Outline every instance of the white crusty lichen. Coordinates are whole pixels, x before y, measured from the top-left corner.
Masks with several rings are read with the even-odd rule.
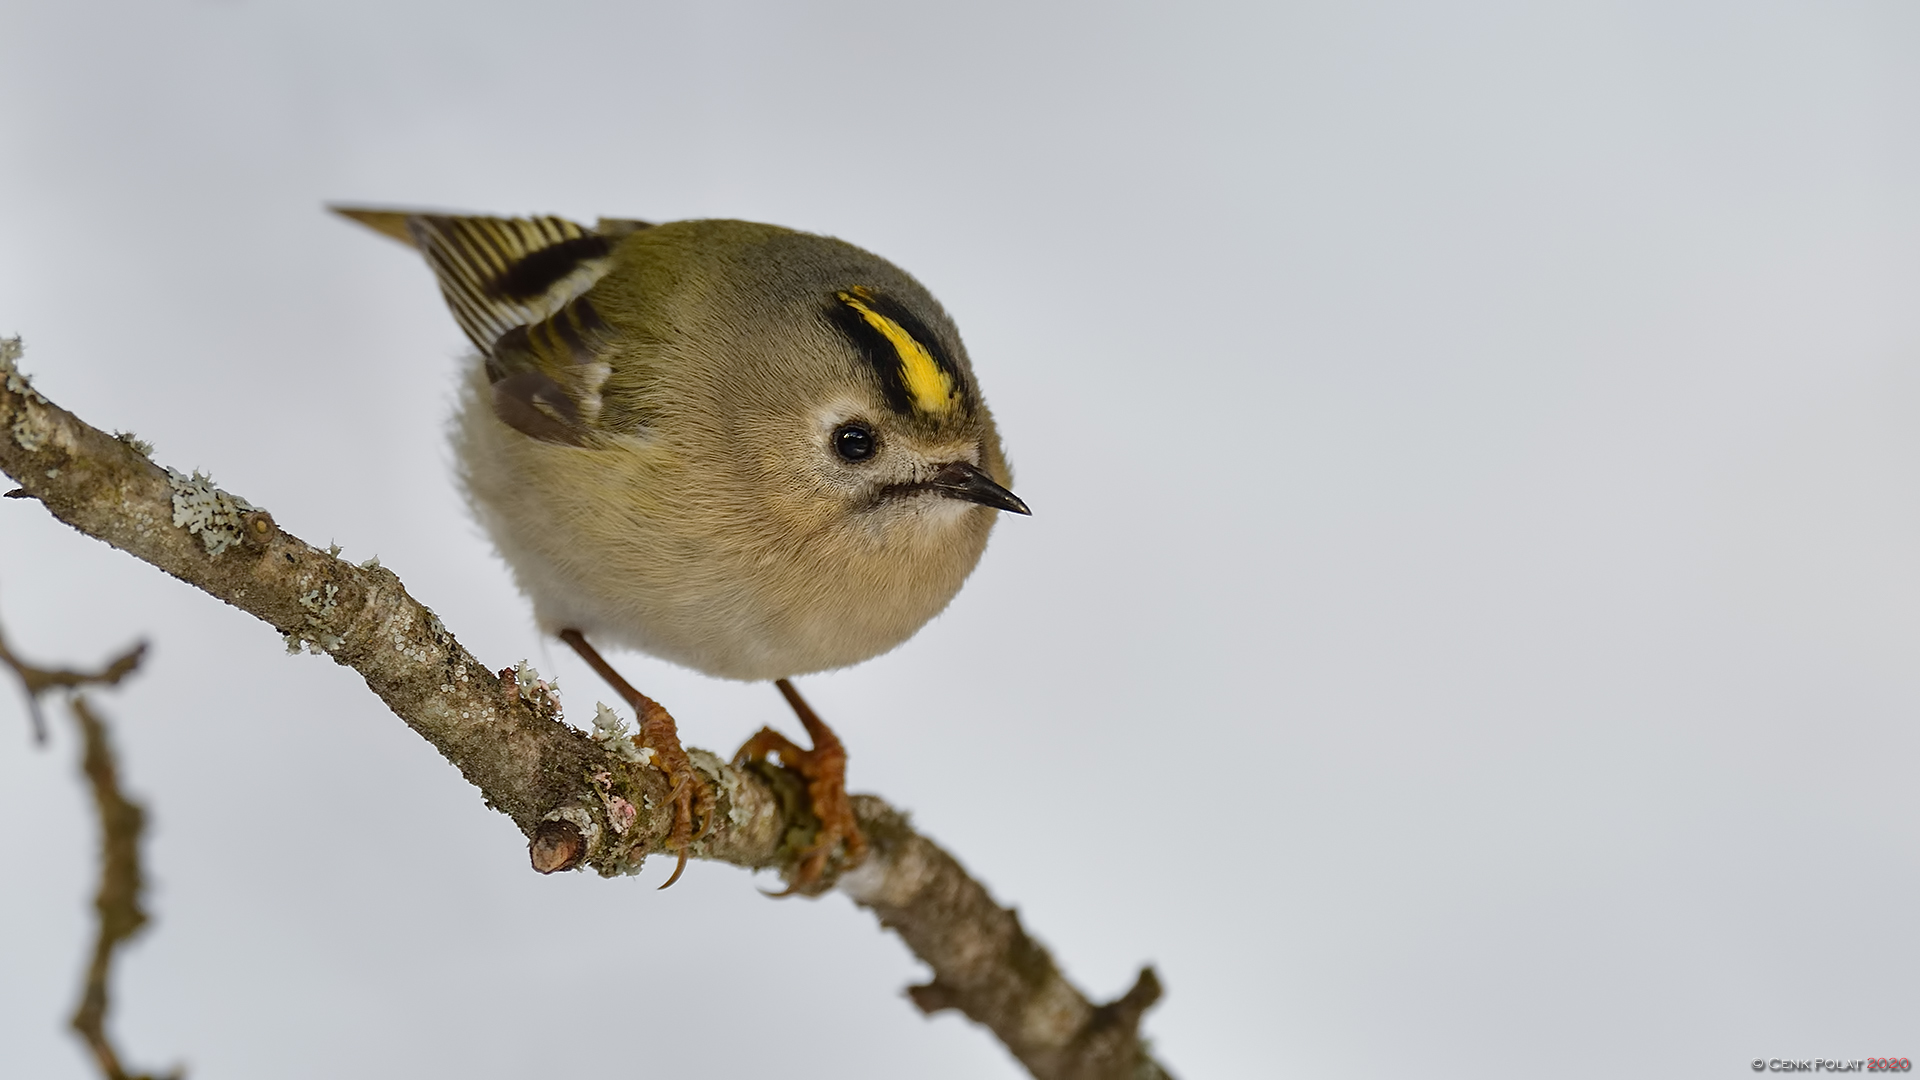
[[[732,769],[716,754],[701,748],[692,748],[687,751],[691,763],[709,774],[719,786],[729,805],[728,818],[734,826],[743,826],[749,821],[750,815],[742,806],[738,797],[740,782],[739,774]]]
[[[0,338],[0,375],[4,375],[4,384],[7,391],[25,396],[37,403],[44,403],[45,399],[32,388],[29,379],[19,369],[17,365],[24,352],[23,340],[17,337]]]
[[[19,370],[17,363],[24,351],[21,338],[0,338],[0,371],[7,391],[21,396],[30,403],[43,405],[47,403],[45,398],[33,389],[27,376]],[[50,427],[45,417],[31,410],[21,409],[14,417],[11,426],[11,434],[15,442],[24,450],[34,453],[43,447],[50,435]]]
[[[560,713],[562,706],[557,678],[550,680],[542,678],[528,660],[522,659],[513,669],[515,681],[521,699],[530,705],[543,706],[557,717]]]
[[[331,653],[345,643],[345,639],[330,628],[330,621],[337,609],[338,585],[330,582],[302,594],[299,600],[300,606],[308,612],[305,619],[309,633],[290,632],[283,635],[289,655],[297,654],[304,648],[310,653]]]
[[[173,524],[200,536],[209,556],[217,556],[243,538],[243,515],[259,508],[214,486],[209,477],[196,470],[190,477],[168,467],[167,474],[172,491]]]
[[[628,731],[626,721],[607,705],[596,701],[592,738],[616,756],[628,762],[644,765],[652,765],[656,756],[654,748],[639,746]]]

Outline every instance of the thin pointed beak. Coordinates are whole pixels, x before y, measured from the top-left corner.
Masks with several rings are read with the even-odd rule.
[[[1031,511],[1025,503],[1013,493],[997,483],[977,466],[966,462],[953,462],[943,466],[927,484],[927,488],[946,496],[1022,515],[1031,515]]]

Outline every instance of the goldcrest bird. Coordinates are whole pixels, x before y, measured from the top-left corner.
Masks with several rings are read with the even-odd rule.
[[[922,285],[886,260],[837,239],[743,221],[695,220],[661,224],[606,218],[590,229],[556,217],[506,218],[336,207],[336,212],[419,249],[432,269],[456,320],[480,352],[469,368],[454,430],[459,474],[470,503],[533,606],[538,625],[578,650],[637,709],[643,739],[676,787],[673,836],[683,866],[696,815],[711,822],[712,796],[683,753],[670,715],[621,680],[588,642],[626,646],[723,678],[775,681],[814,738],[809,751],[766,729],[741,749],[748,758],[774,752],[806,776],[823,829],[796,872],[796,888],[816,882],[838,844],[852,865],[865,851],[844,792],[844,750],[786,680],[856,663],[895,648],[946,607],[977,563],[1000,511],[1030,512],[1014,493],[999,438],[953,321]]]

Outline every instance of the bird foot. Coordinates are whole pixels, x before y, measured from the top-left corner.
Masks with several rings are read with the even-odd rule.
[[[638,715],[638,741],[641,746],[652,750],[652,764],[664,774],[672,786],[669,796],[672,813],[672,823],[665,842],[668,849],[677,852],[677,862],[673,873],[659,888],[664,889],[676,883],[686,867],[690,845],[710,833],[715,817],[716,799],[712,786],[694,768],[679,739],[675,722],[661,705],[642,696],[640,702],[633,703]],[[695,831],[696,818],[700,827]]]
[[[855,817],[844,782],[848,755],[836,735],[810,708],[786,680],[778,680],[777,684],[804,724],[815,746],[806,750],[773,728],[763,728],[738,749],[733,759],[737,767],[778,756],[780,765],[805,781],[811,810],[820,825],[812,841],[800,854],[786,890],[774,895],[813,894],[820,892],[827,866],[837,849],[844,851],[839,869],[843,872],[864,862],[869,847]]]
[[[635,711],[638,729],[637,742],[643,749],[651,750],[651,764],[665,774],[671,786],[669,797],[673,817],[665,845],[679,856],[674,870],[661,889],[677,883],[687,864],[690,846],[709,833],[715,821],[716,799],[711,785],[695,770],[679,739],[674,720],[661,704],[640,693],[606,662],[577,629],[562,630],[558,637],[574,649]],[[700,822],[699,832],[693,831],[696,819]]]

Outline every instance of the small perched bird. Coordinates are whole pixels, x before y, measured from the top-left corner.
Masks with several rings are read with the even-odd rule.
[[[1030,512],[1014,493],[998,436],[953,322],[923,286],[889,262],[840,240],[741,220],[697,220],[660,224],[604,218],[591,229],[557,217],[506,218],[334,206],[335,212],[419,249],[432,269],[456,320],[480,352],[469,368],[453,439],[468,500],[530,600],[539,624],[575,649],[636,708],[642,740],[673,783],[678,880],[697,817],[711,825],[713,797],[683,751],[671,716],[620,678],[588,641],[634,648],[719,677],[775,681],[810,733],[810,751],[766,728],[741,748],[742,759],[775,754],[806,778],[822,830],[795,872],[796,889],[817,883],[836,849],[851,866],[866,850],[844,790],[845,750],[787,681],[794,676],[858,663],[901,644],[947,605],[976,564],[1000,511]]]

